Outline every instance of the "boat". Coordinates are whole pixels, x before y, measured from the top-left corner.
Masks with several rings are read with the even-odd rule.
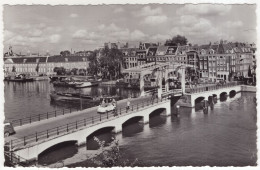
[[[76,87],[78,85],[84,84],[81,82],[79,82],[67,80],[63,80],[61,81],[54,81],[53,84],[54,86],[63,87]]]
[[[129,84],[122,79],[120,79],[116,81],[116,86],[119,87],[127,87],[128,85]]]
[[[77,82],[75,83],[79,83],[75,85],[75,88],[83,88],[95,86],[98,86],[98,82]]]
[[[56,92],[54,91],[50,93],[50,96],[51,100],[56,101],[78,101],[83,100],[94,101],[98,101],[98,98],[95,98],[89,95],[82,94],[78,93],[70,93]]]
[[[112,97],[101,97],[100,100],[100,104],[97,109],[97,113],[102,114],[111,112],[115,112],[116,110],[116,102],[114,98]]]
[[[32,78],[27,75],[23,74],[19,74],[14,77],[9,77],[5,80],[12,82],[32,82],[33,80],[33,78]]]

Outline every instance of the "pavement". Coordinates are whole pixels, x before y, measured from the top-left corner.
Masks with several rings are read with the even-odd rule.
[[[5,138],[5,142],[7,142],[11,140],[22,138],[29,135],[34,134],[37,132],[45,131],[45,130],[54,128],[81,120],[89,118],[90,119],[91,117],[99,115],[97,112],[97,107],[93,107],[91,108],[85,109],[81,111],[74,112],[56,117],[44,120],[21,126],[15,127],[16,134],[10,136]],[[151,100],[151,96],[146,96],[144,97],[134,98],[130,98],[130,106],[132,105],[136,105],[137,103],[141,104],[143,102],[141,101],[146,101]],[[127,104],[127,98],[123,100],[117,101],[117,108],[126,108]]]

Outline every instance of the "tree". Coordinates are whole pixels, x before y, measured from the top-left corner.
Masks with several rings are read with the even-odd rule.
[[[71,54],[69,50],[64,50],[66,51],[61,51],[60,54],[62,56],[69,56]]]
[[[186,37],[184,36],[178,35],[176,36],[171,39],[166,40],[165,45],[168,46],[177,46],[178,44],[183,45],[187,45],[188,41]]]
[[[64,75],[66,73],[66,69],[63,67],[56,67],[53,69],[54,73],[55,71],[57,75]]]
[[[73,75],[77,75],[78,71],[78,69],[76,68],[72,68],[71,71],[72,74],[73,72]]]
[[[114,139],[113,140],[110,144],[111,148],[110,149],[106,149],[105,147],[105,143],[104,141],[100,141],[97,137],[94,137],[94,139],[97,143],[98,142],[100,148],[99,149],[101,152],[101,154],[97,155],[97,157],[92,158],[92,161],[99,166],[104,167],[109,167],[120,166],[120,167],[131,166],[131,167],[136,166],[136,165],[138,161],[136,158],[133,162],[130,162],[128,159],[124,160],[122,156],[123,156],[120,150],[119,143],[119,141]]]
[[[16,72],[16,68],[13,64],[12,71],[12,72]]]
[[[96,50],[88,57],[89,63],[89,67],[87,68],[88,74],[93,75],[93,76],[98,74],[98,73],[100,70],[100,66],[99,62],[97,58],[97,55],[98,51]]]
[[[120,69],[121,71],[122,61],[122,57],[123,55],[121,51],[117,49],[113,48],[114,49],[109,49],[106,47],[102,50],[101,54],[103,55],[100,58],[100,69],[103,76],[103,78],[110,79],[112,79],[119,78],[121,74]]]

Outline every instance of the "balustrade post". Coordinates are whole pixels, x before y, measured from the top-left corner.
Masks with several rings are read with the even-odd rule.
[[[134,107],[132,104],[132,110],[133,112],[133,107]]]
[[[76,130],[77,128],[77,120],[76,122]]]
[[[57,127],[57,135],[59,135],[59,127]]]
[[[67,133],[69,129],[68,128],[68,123],[67,126]]]
[[[22,119],[20,119],[20,126],[22,126]]]
[[[144,102],[142,100],[142,105],[144,108]]]
[[[30,125],[31,123],[31,115],[29,119]]]
[[[138,109],[138,102],[137,104],[137,111]]]
[[[24,147],[26,144],[26,136],[24,136]]]
[[[38,121],[40,121],[40,113],[38,116]]]
[[[70,109],[70,114],[71,112],[71,107]]]
[[[108,118],[108,111],[106,112],[107,114],[107,120]]]
[[[86,126],[86,118],[84,118],[84,126]]]
[[[47,138],[49,138],[49,134],[47,129]]]
[[[37,131],[35,135],[36,137],[36,143],[38,140],[37,133]]]
[[[64,108],[63,110],[63,116],[64,114]]]
[[[48,115],[48,111],[47,114],[47,120],[49,116]]]
[[[101,120],[101,113],[100,115],[100,122]]]
[[[92,124],[94,124],[94,119],[92,115]]]
[[[56,109],[55,111],[55,118],[56,116]]]

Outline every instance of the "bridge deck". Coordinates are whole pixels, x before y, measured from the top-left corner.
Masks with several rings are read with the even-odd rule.
[[[43,121],[33,122],[32,124],[28,124],[23,126],[15,127],[16,134],[13,135],[5,138],[5,142],[16,139],[20,139],[26,136],[49,129],[75,122],[75,121],[80,120],[91,118],[99,115],[97,112],[97,107],[93,107],[81,111],[70,113],[72,114],[67,114],[63,116],[56,117],[49,119],[41,120]],[[142,101],[146,101],[150,99],[152,97],[150,96],[144,96],[146,97],[135,98],[131,98],[130,101],[131,105],[134,105],[138,103],[142,103]],[[117,107],[120,108],[125,108],[127,105],[127,99],[125,99],[117,102]]]

